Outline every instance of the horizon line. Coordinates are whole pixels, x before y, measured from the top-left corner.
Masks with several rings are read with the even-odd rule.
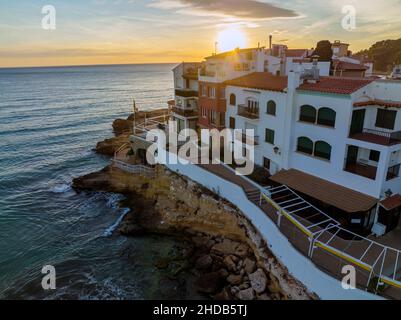
[[[53,65],[23,66],[0,66],[0,69],[13,69],[34,68],[55,68],[66,67],[64,68],[71,67],[83,67],[104,66],[114,66],[135,65],[142,65],[173,64],[178,64],[182,62],[150,62],[148,63],[124,63],[104,64],[91,64],[63,65]]]

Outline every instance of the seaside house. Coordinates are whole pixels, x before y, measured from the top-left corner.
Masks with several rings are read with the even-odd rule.
[[[312,70],[290,71],[288,76],[278,76],[265,72],[257,72],[234,79],[225,81],[227,100],[226,122],[230,128],[255,129],[255,163],[269,171],[271,181],[280,185],[285,185],[296,191],[339,220],[347,227],[357,232],[369,232],[375,224],[387,232],[395,228],[398,224],[401,208],[401,180],[400,176],[401,154],[401,83],[396,81],[331,77],[320,77],[316,62]]]

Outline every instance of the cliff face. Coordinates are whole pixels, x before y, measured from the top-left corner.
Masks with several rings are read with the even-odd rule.
[[[262,239],[240,211],[228,202],[195,183],[167,170],[162,166],[158,166],[156,176],[151,178],[130,174],[115,168],[107,167],[103,171],[74,180],[74,186],[83,189],[90,189],[126,193],[133,211],[127,215],[120,228],[122,234],[135,235],[145,232],[153,232],[169,234],[187,234],[192,238],[196,253],[190,258],[200,275],[199,287],[202,292],[213,295],[218,299],[307,299],[314,298],[301,284],[289,275],[287,271],[273,256]]]

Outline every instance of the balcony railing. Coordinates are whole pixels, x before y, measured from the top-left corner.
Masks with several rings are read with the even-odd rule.
[[[238,105],[238,115],[251,119],[259,119],[259,107],[249,107],[245,105]]]
[[[364,128],[361,132],[350,135],[350,138],[369,142],[384,145],[390,145],[397,144],[401,143],[401,131],[393,132],[388,132],[374,129],[370,129]]]
[[[255,146],[259,145],[259,136],[254,136],[246,135],[245,133],[241,133],[237,138],[243,142],[241,143],[247,144],[247,140],[249,141],[250,145],[254,145]]]
[[[172,108],[172,112],[185,117],[194,117],[198,116],[198,111],[191,106],[190,108],[180,107],[177,106]]]
[[[401,164],[398,164],[388,168],[387,177],[387,181],[390,180],[394,179],[398,177],[399,177],[400,170]]]
[[[216,72],[214,71],[212,71],[200,70],[199,75],[202,76],[210,77],[214,77],[216,76]]]
[[[186,98],[194,97],[198,97],[198,91],[194,90],[186,89],[176,89],[175,91],[175,95],[178,96]]]
[[[365,163],[358,162],[356,163],[347,163],[344,169],[345,171],[374,180],[376,179],[377,169],[377,167],[372,166]]]

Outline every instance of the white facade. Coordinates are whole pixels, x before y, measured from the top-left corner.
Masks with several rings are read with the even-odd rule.
[[[299,74],[290,71],[287,89],[283,92],[260,90],[230,86],[226,87],[227,104],[226,123],[230,124],[230,117],[235,118],[235,128],[248,129],[250,123],[255,129],[255,135],[259,136],[259,145],[255,146],[255,163],[261,166],[265,164],[264,157],[270,159],[270,173],[275,174],[278,170],[294,168],[326,180],[377,198],[384,198],[384,193],[390,189],[394,193],[401,193],[401,180],[400,175],[395,166],[401,164],[401,143],[386,144],[375,142],[371,135],[365,140],[365,129],[377,130],[373,131],[373,138],[379,137],[384,132],[390,134],[401,131],[401,108],[386,108],[396,113],[394,128],[386,129],[376,127],[377,110],[385,108],[373,105],[362,107],[354,107],[354,103],[362,101],[383,100],[401,103],[401,82],[393,81],[375,81],[351,94],[332,94],[317,92],[296,90],[299,84]],[[317,112],[322,108],[327,108],[335,112],[335,127],[302,121],[300,117],[301,106],[306,105],[315,108]],[[301,136],[311,140],[316,149],[316,142],[324,142],[331,146],[330,159],[309,154],[298,150],[298,140]],[[238,105],[246,103],[247,99],[253,99],[259,103],[259,119],[250,119],[245,116],[238,115]],[[365,109],[365,116],[362,128],[362,139],[350,135],[353,118],[353,112],[359,109]],[[266,114],[267,102],[271,100],[276,103],[276,116]],[[274,130],[274,143],[265,142],[265,129]],[[237,106],[230,106],[228,97],[235,93]],[[355,163],[350,164],[351,154],[350,148],[357,151]],[[389,180],[389,171],[395,168],[395,172]],[[372,172],[372,176],[367,177],[365,171]],[[379,160],[374,157],[380,151]]]

